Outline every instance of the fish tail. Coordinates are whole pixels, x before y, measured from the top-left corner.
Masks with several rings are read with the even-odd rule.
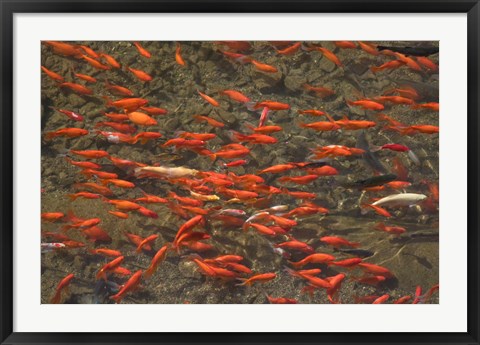
[[[50,140],[51,140],[57,136],[58,135],[54,132],[50,132],[45,135],[45,140],[49,141]]]
[[[375,73],[381,70],[379,67],[373,66],[371,67],[370,68],[373,73]]]
[[[385,228],[385,224],[382,222],[380,222],[375,225],[375,229],[380,230],[384,230]]]
[[[52,298],[50,302],[52,304],[59,304],[60,302],[61,296],[61,292],[60,290],[56,290],[55,294]]]
[[[247,278],[236,278],[236,280],[241,281],[242,281],[242,283],[236,284],[234,285],[237,286],[250,286],[251,284],[248,280]]]
[[[213,154],[209,154],[208,156],[212,162],[215,162],[217,158],[217,156],[214,152]]]
[[[143,278],[146,279],[150,279],[150,278],[153,274],[154,273],[152,267],[149,267],[148,269],[144,271]]]
[[[308,124],[301,122],[299,124],[300,127],[304,128],[308,128]]]
[[[120,303],[120,302],[122,298],[122,297],[117,294],[118,295],[114,295],[109,297],[110,299],[115,301],[115,303]]]
[[[112,105],[112,101],[111,100],[108,96],[102,96],[103,99],[105,99],[106,103],[107,106],[111,106]]]
[[[71,201],[75,201],[78,197],[77,195],[73,194],[68,194],[70,195],[66,195],[70,198]]]

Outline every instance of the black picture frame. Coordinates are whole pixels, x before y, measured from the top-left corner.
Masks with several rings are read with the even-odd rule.
[[[197,1],[185,0],[85,0],[81,1],[51,0],[26,1],[0,0],[1,20],[0,100],[2,112],[0,119],[1,148],[0,153],[0,217],[1,221],[0,238],[0,344],[115,344],[168,344],[233,343],[237,344],[298,343],[363,344],[381,343],[410,344],[479,344],[479,235],[479,213],[478,206],[479,184],[479,101],[479,24],[480,6],[478,0],[397,0],[393,1],[379,0],[356,1],[350,0],[244,0],[203,0]],[[13,332],[13,199],[13,184],[14,178],[13,159],[13,19],[14,13],[144,13],[148,12],[171,13],[224,13],[231,12],[282,13],[440,13],[468,13],[468,322],[468,331],[464,333],[256,333],[23,333]]]

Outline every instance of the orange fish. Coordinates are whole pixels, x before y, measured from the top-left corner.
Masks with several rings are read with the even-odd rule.
[[[298,113],[301,114],[306,114],[314,116],[321,116],[325,115],[325,112],[318,110],[313,109],[309,109],[307,110],[298,110]]]
[[[371,71],[375,73],[386,69],[395,69],[405,65],[405,62],[400,60],[394,60],[387,62],[379,66],[374,66],[370,67]]]
[[[354,42],[348,41],[334,41],[335,46],[336,46],[343,49],[356,49],[357,47]]]
[[[71,281],[74,277],[74,274],[70,274],[63,278],[57,286],[55,292],[54,296],[52,297],[51,302],[53,304],[59,304],[61,299],[61,294],[64,289],[69,285]]]
[[[364,262],[361,263],[357,266],[361,268],[371,274],[383,276],[387,278],[390,278],[394,276],[388,269],[382,266],[377,265]]]
[[[145,270],[144,277],[145,279],[149,279],[155,272],[160,264],[166,259],[168,246],[166,245],[159,249],[153,258],[149,267]]]
[[[402,227],[396,226],[387,226],[383,223],[381,222],[376,224],[375,229],[386,232],[392,234],[398,235],[406,232],[406,229]]]
[[[274,273],[266,273],[262,274],[259,274],[251,277],[247,279],[245,278],[237,278],[237,279],[242,281],[242,283],[236,285],[239,286],[245,286],[243,285],[250,286],[256,282],[261,282],[263,283],[268,282],[276,278],[276,274]]]
[[[42,43],[48,45],[52,47],[54,52],[55,53],[66,56],[72,56],[76,58],[80,58],[82,56],[82,52],[78,46],[62,42],[54,41],[42,41]]]
[[[108,70],[112,67],[103,64],[96,60],[88,56],[84,55],[82,55],[82,58],[88,62],[91,66],[97,69],[104,70]]]
[[[270,110],[286,110],[290,109],[290,105],[287,104],[274,101],[267,100],[265,101],[259,102],[255,104],[253,108],[256,109],[267,107]]]
[[[398,96],[381,96],[379,97],[374,97],[375,101],[382,102],[390,102],[396,104],[405,104],[410,105],[414,104],[414,101],[412,99],[404,97]]]
[[[121,68],[121,65],[111,56],[107,54],[103,53],[101,53],[100,56],[105,59],[105,60],[111,67],[116,68]]]
[[[141,55],[147,58],[151,58],[151,53],[141,46],[139,42],[133,42],[134,45],[137,49]]]
[[[127,67],[127,69],[135,75],[138,79],[142,81],[147,82],[151,81],[154,78],[142,70],[131,68],[132,67]]]
[[[90,249],[89,252],[93,254],[106,256],[107,257],[117,257],[122,255],[123,254],[119,251],[111,249],[105,248],[100,248],[96,249]]]
[[[316,87],[308,84],[304,84],[303,86],[306,90],[314,92],[320,97],[323,98],[328,97],[335,94],[335,91],[325,87]]]
[[[86,54],[95,59],[99,59],[100,57],[94,50],[89,47],[84,45],[80,45],[80,48],[84,50]]]
[[[155,235],[151,235],[146,238],[141,242],[139,243],[137,247],[136,252],[139,253],[141,252],[143,247],[147,244],[151,244],[150,243],[155,241],[159,236],[160,235],[153,234]]]
[[[305,243],[300,241],[295,240],[291,240],[291,241],[275,244],[274,247],[277,248],[287,249],[298,250],[308,254],[311,254],[315,251],[312,247]]]
[[[145,111],[151,115],[164,115],[168,113],[168,110],[162,108],[156,107],[141,107],[140,109],[144,110]]]
[[[420,57],[416,57],[416,59],[421,65],[434,72],[438,71],[438,65],[433,62],[433,61],[426,57],[424,57],[418,56]]]
[[[96,159],[109,156],[109,153],[105,151],[101,150],[70,150],[71,153],[87,158],[92,159]]]
[[[105,80],[105,87],[113,94],[121,96],[133,96],[134,93],[128,89],[124,87],[118,85],[114,85],[109,83],[108,80]]]
[[[77,192],[79,193],[71,194],[66,195],[73,201],[80,197],[82,198],[89,199],[96,199],[101,198],[101,196],[100,194],[85,192]]]
[[[126,213],[117,211],[108,211],[108,213],[117,217],[117,218],[124,219],[128,219],[129,217],[130,216]]]
[[[297,262],[295,262],[289,261],[290,264],[297,269],[302,267],[308,264],[316,263],[317,264],[327,264],[335,260],[335,257],[331,255],[327,254],[319,253],[314,253]]]
[[[308,128],[313,129],[317,131],[333,131],[337,130],[341,128],[339,125],[334,122],[326,121],[319,121],[321,122],[308,123],[310,124],[303,123],[299,123],[299,126],[303,128]]]
[[[125,257],[124,256],[120,256],[104,265],[99,271],[96,276],[96,280],[102,279],[106,280],[107,278],[106,273],[112,271],[116,268],[120,266],[120,265],[123,261]]]
[[[178,64],[182,66],[185,66],[186,64],[184,60],[181,55],[181,47],[179,43],[177,42],[176,44],[176,48],[175,59]]]
[[[352,106],[357,106],[362,108],[366,110],[383,110],[384,108],[384,106],[380,103],[369,100],[363,100],[351,101],[347,100],[347,104],[351,105]]]
[[[213,106],[215,107],[219,107],[219,103],[216,100],[209,96],[201,92],[197,89],[198,94],[205,100]]]
[[[78,183],[74,184],[74,187],[78,189],[82,188],[86,188],[88,190],[95,192],[104,196],[108,195],[112,195],[113,193],[109,188],[99,185],[95,183],[88,182],[86,183]]]
[[[298,42],[281,50],[276,50],[278,54],[285,55],[291,55],[295,53],[301,48],[302,44],[301,42]]]
[[[216,44],[221,45],[227,46],[230,49],[238,51],[246,51],[251,49],[251,45],[249,42],[245,41],[217,41]]]
[[[378,298],[374,301],[373,300],[372,304],[382,304],[386,302],[389,298],[390,296],[387,294],[384,295]]]
[[[210,125],[214,127],[218,127],[220,128],[225,126],[223,123],[206,116],[200,115],[194,115],[193,117],[198,121],[205,121]]]
[[[435,102],[428,102],[430,103],[416,104],[412,105],[412,108],[415,109],[427,109],[432,110],[438,112],[439,110],[439,103]]]
[[[151,117],[144,113],[143,113],[135,111],[127,114],[129,118],[130,121],[138,125],[145,126],[153,126],[157,124],[157,121]]]
[[[250,102],[250,98],[249,98],[242,93],[238,91],[234,90],[222,90],[224,91],[220,91],[220,94],[228,96],[231,99],[238,102],[242,103],[246,103]]]
[[[268,73],[274,73],[278,72],[278,69],[276,67],[266,64],[262,63],[252,59],[251,62],[254,65],[257,70]]]
[[[343,238],[334,236],[326,236],[321,238],[320,237],[320,241],[336,248],[340,247],[344,247],[344,246],[356,248],[360,246],[360,243],[356,242],[350,242],[347,240]]]
[[[84,129],[78,128],[65,128],[52,132],[50,132],[46,133],[45,138],[46,140],[50,140],[54,138],[62,136],[63,137],[74,138],[87,135],[89,131]]]
[[[142,237],[131,233],[125,232],[124,233],[124,234],[130,242],[137,246],[145,239]],[[143,249],[146,251],[150,251],[152,250],[151,246],[147,243],[145,245],[144,243]]]
[[[74,75],[79,78],[87,82],[94,83],[98,82],[97,81],[97,79],[91,76],[83,74],[75,73],[74,71]]]
[[[357,41],[361,49],[368,53],[368,54],[376,56],[379,55],[379,51],[377,50],[375,45],[371,43],[367,43],[359,41]]]
[[[320,176],[316,175],[304,175],[302,176],[297,176],[293,177],[285,176],[278,179],[277,181],[283,183],[289,183],[304,184],[308,184],[315,180]]]
[[[64,80],[64,78],[60,75],[50,70],[43,66],[41,66],[41,68],[51,79],[59,82],[63,82]]]
[[[316,47],[315,49],[319,51],[329,60],[339,67],[341,67],[343,66],[341,62],[337,56],[332,52],[326,48],[322,47]]]
[[[350,120],[344,116],[342,120],[335,121],[335,124],[339,125],[343,130],[357,130],[369,128],[377,126],[376,125],[376,123],[372,121],[356,120]]]
[[[48,213],[42,213],[41,215],[41,219],[45,221],[52,222],[62,219],[64,216],[64,214],[60,212],[52,212]]]
[[[365,204],[361,206],[364,207],[369,207],[371,208],[378,214],[388,218],[392,216],[388,211],[381,207],[375,205],[369,204]]]
[[[116,295],[110,296],[110,299],[114,300],[118,304],[125,296],[128,292],[131,292],[136,290],[140,284],[142,276],[142,270],[138,270],[137,272],[132,275],[132,276]]]
[[[148,100],[140,98],[124,98],[116,101],[112,101],[106,97],[105,98],[107,102],[107,106],[111,106],[116,108],[120,108],[126,110],[127,112],[131,112],[136,110],[139,108],[148,104]]]
[[[59,87],[64,87],[68,88],[76,93],[83,95],[92,95],[93,93],[94,92],[90,89],[80,84],[73,83],[69,82],[66,82],[59,84]]]
[[[350,267],[348,268],[353,267],[357,265],[363,261],[361,258],[351,258],[347,259],[338,261],[333,261],[328,263],[329,266]]]

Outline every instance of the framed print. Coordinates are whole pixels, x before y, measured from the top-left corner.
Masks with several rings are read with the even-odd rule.
[[[279,2],[265,1],[130,2],[96,1],[78,3],[2,1],[1,78],[2,82],[1,153],[1,344],[74,343],[334,343],[478,343],[478,2],[427,1],[402,3],[383,1],[360,2],[346,1]]]

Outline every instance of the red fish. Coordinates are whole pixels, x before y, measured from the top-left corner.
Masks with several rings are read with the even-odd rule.
[[[157,252],[153,258],[149,267],[145,270],[144,277],[145,279],[149,279],[155,272],[160,264],[164,261],[167,255],[167,251],[168,247],[169,246],[165,245],[157,251]]]
[[[247,279],[243,278],[237,278],[237,279],[242,281],[242,283],[236,285],[242,286],[244,285],[249,286],[253,285],[253,283],[258,282],[265,283],[270,281],[276,278],[277,275],[274,273],[265,273],[263,274],[259,274],[251,277]]]
[[[56,111],[66,115],[68,117],[73,120],[78,121],[80,122],[84,120],[83,116],[72,111],[61,109],[57,109],[53,107],[50,107],[50,108],[55,110]]]
[[[63,278],[57,286],[55,292],[54,296],[52,297],[51,302],[52,304],[56,304],[60,303],[61,298],[61,294],[64,289],[68,286],[74,277],[74,274],[70,274]]]
[[[343,238],[334,236],[326,236],[321,238],[320,237],[320,241],[336,248],[345,246],[348,247],[358,248],[361,244],[357,242],[350,242],[347,240]]]
[[[60,75],[50,70],[43,66],[41,66],[41,68],[47,75],[49,77],[53,80],[59,82],[63,82],[64,80],[64,78]]]
[[[153,78],[153,77],[147,73],[141,70],[132,68],[131,67],[127,67],[127,69],[131,72],[140,80],[144,82],[148,82],[154,79]]]
[[[80,84],[73,83],[69,82],[65,82],[60,84],[59,83],[59,87],[64,87],[68,88],[76,93],[83,95],[92,95],[94,91]]]
[[[151,58],[151,53],[148,51],[143,47],[141,45],[139,42],[133,42],[134,45],[137,49],[141,55],[147,58]]]
[[[219,107],[219,103],[213,98],[201,92],[197,89],[198,94],[205,100],[213,106],[215,107]]]
[[[116,295],[110,296],[110,299],[114,300],[118,304],[125,296],[128,292],[131,292],[136,290],[140,284],[142,276],[142,270],[138,270],[137,272],[132,275],[132,276]]]

